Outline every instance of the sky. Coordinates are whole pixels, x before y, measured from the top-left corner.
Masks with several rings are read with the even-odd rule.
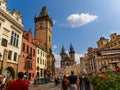
[[[69,51],[70,44],[72,44],[74,48],[76,54],[75,55],[77,63],[78,64],[80,63],[80,59],[79,58],[84,55],[89,47],[97,47],[97,45],[96,43],[100,38],[102,36],[108,39],[110,38],[110,34],[115,33],[120,34],[120,0],[7,0],[7,9],[10,10],[14,10],[12,9],[18,10],[21,12],[23,24],[26,31],[27,31],[30,29],[32,29],[33,37],[34,35],[34,31],[35,27],[34,18],[35,14],[38,15],[39,15],[43,6],[45,6],[47,7],[50,18],[53,20],[52,37],[52,49],[53,53],[55,56],[56,61],[55,63],[56,67],[60,67],[60,59],[61,61],[60,54],[62,46],[63,45],[64,47],[66,52],[70,52]]]

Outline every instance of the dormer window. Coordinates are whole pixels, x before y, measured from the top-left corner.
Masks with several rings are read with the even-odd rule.
[[[113,39],[114,41],[114,37],[113,35]]]
[[[103,46],[103,42],[101,42],[101,46]]]

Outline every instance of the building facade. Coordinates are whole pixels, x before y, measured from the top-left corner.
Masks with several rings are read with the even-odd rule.
[[[5,75],[7,77],[9,77],[16,78],[18,70],[18,64],[21,53],[21,49],[22,37],[24,29],[24,27],[22,23],[22,18],[20,12],[16,10],[11,11],[6,9],[7,5],[7,4],[6,0],[0,0],[0,51],[1,55],[0,60],[0,69],[1,73]]]
[[[101,39],[97,42],[98,50],[99,51],[109,51],[109,54],[105,55],[98,55],[97,66],[98,70],[100,67],[100,69],[106,67],[104,66],[109,66],[109,68],[111,68],[115,70],[115,65],[111,64],[111,62],[116,61],[120,61],[120,54],[118,55],[116,54],[112,51],[113,53],[111,56],[110,51],[112,50],[119,50],[120,46],[120,35],[115,34],[117,33],[113,33],[110,35],[110,39],[104,39],[106,38]],[[104,44],[100,44],[102,45],[100,47],[98,43],[102,43],[102,42],[106,42]]]
[[[76,64],[75,57],[75,52],[73,47],[71,43],[69,50],[69,56],[65,51],[64,46],[62,46],[60,55],[61,57],[61,68],[65,68],[67,66],[72,66]]]
[[[42,78],[47,77],[47,53],[38,47],[37,46],[36,55],[36,72],[38,77]]]
[[[30,81],[32,79],[35,78],[36,74],[36,41],[32,35],[32,33],[30,29],[27,33],[27,31],[24,31],[23,36],[22,43],[21,56],[19,61],[18,70],[24,72],[28,77]]]
[[[111,68],[115,70],[115,63],[113,65],[112,62],[119,62],[120,62],[120,55],[118,51],[119,51],[120,45],[120,35],[115,34],[117,33],[113,33],[110,35],[110,39],[106,39],[105,37],[101,36],[99,40],[97,42],[97,48],[88,48],[88,51],[86,55],[85,53],[84,59],[85,63],[85,67],[88,73],[93,72],[98,72],[98,71],[103,69],[103,70],[107,67]],[[117,53],[116,51],[117,49]],[[102,53],[99,53],[100,52]]]

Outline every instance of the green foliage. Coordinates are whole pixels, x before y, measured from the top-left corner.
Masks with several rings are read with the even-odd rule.
[[[116,72],[113,72],[109,70],[107,70],[106,73],[102,73],[102,76],[98,74],[99,75],[91,76],[90,75],[91,82],[96,89],[97,90],[120,90],[120,73]]]

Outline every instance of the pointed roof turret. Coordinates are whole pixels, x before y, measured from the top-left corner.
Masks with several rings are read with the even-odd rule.
[[[62,47],[61,52],[64,53],[65,53],[65,50],[63,44]]]
[[[47,6],[44,6],[41,11],[39,17],[50,16],[48,15],[48,11],[46,7]]]
[[[37,16],[35,12],[34,18],[38,17]]]
[[[70,48],[70,52],[75,53],[74,49],[71,43]]]

